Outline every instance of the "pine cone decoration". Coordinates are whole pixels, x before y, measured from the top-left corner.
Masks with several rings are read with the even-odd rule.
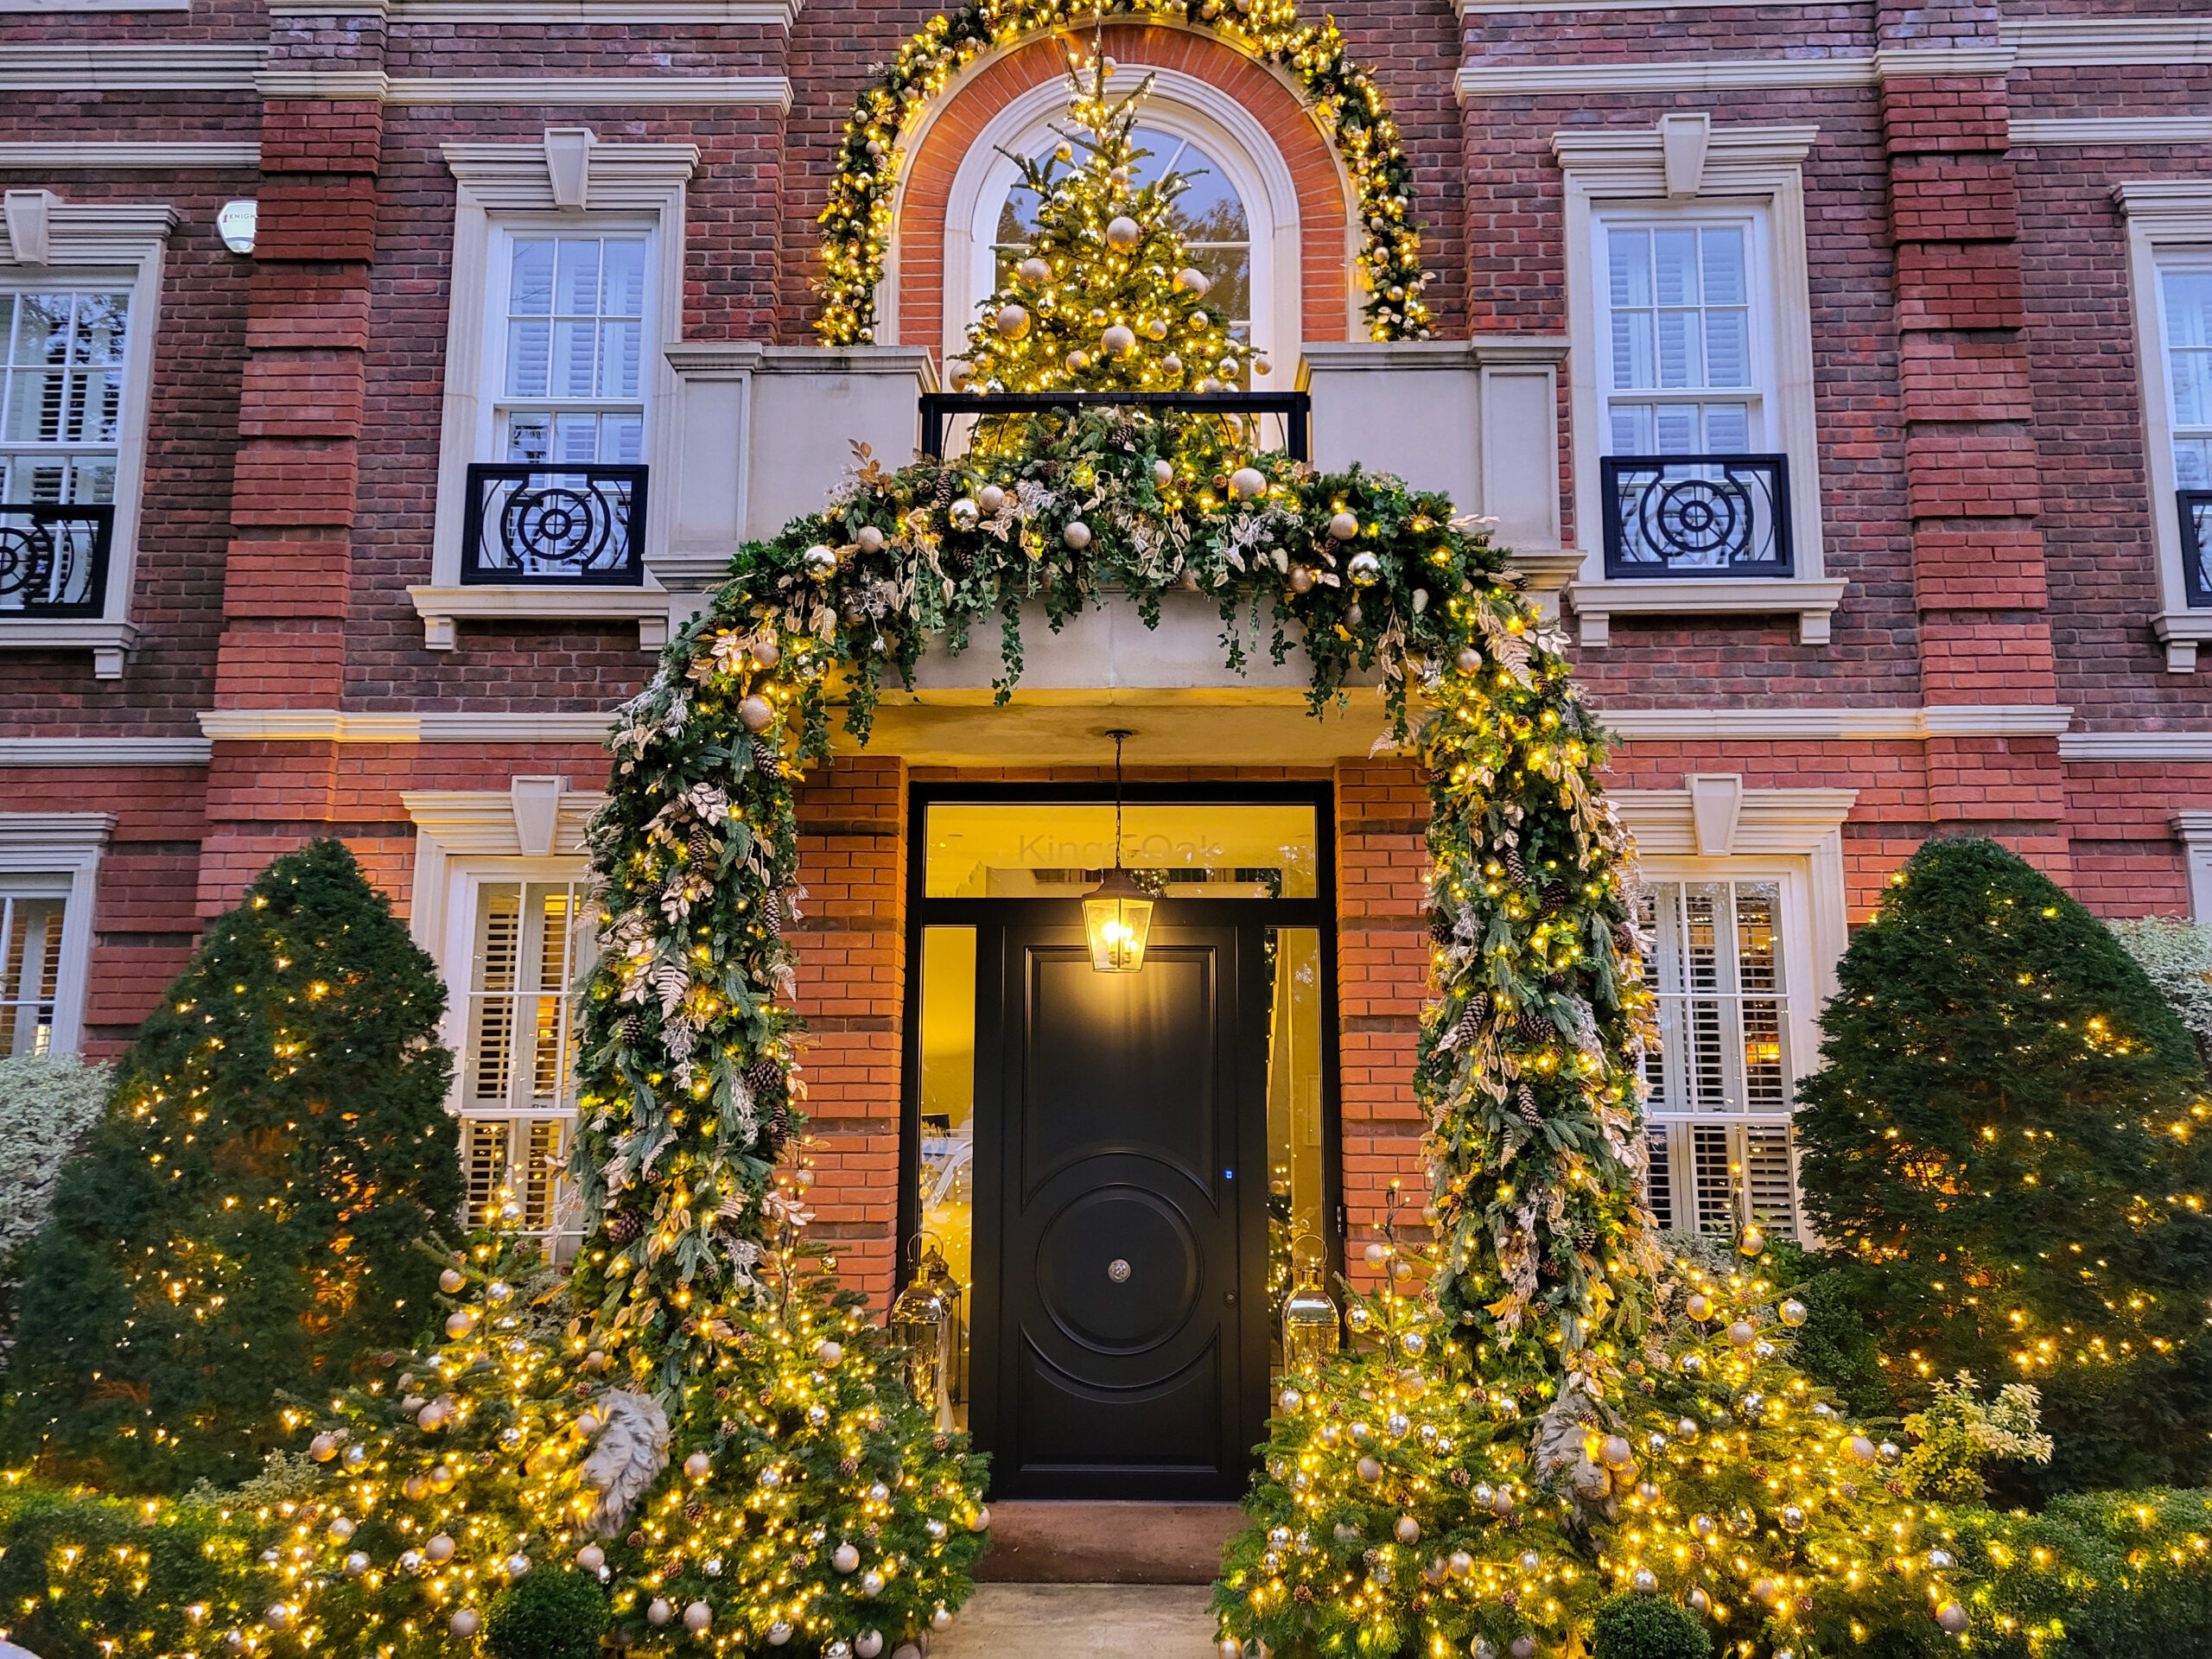
[[[647,1038],[647,1028],[644,1015],[641,1011],[632,1010],[625,1014],[620,1026],[621,1039],[626,1046],[634,1049],[643,1046]]]
[[[1429,926],[1429,936],[1435,944],[1441,945],[1449,944],[1453,935],[1452,923],[1447,917],[1440,914],[1432,918]]]
[[[958,476],[952,468],[940,469],[934,493],[935,505],[941,508],[948,506],[954,498],[958,487]]]
[[[772,747],[756,744],[753,754],[753,766],[761,775],[772,780],[780,780],[784,774],[779,755]]]
[[[791,1125],[790,1109],[786,1100],[779,1099],[772,1106],[767,1121],[767,1132],[779,1148],[789,1134]]]
[[[1546,883],[1542,889],[1542,901],[1547,911],[1555,912],[1565,908],[1570,898],[1569,889],[1563,881],[1554,880]]]
[[[1630,923],[1624,921],[1615,925],[1612,935],[1617,950],[1624,956],[1634,954],[1637,948],[1637,938],[1636,930]]]
[[[1576,1229],[1574,1237],[1577,1247],[1586,1251],[1594,1248],[1599,1236],[1597,1228],[1586,1224]]]
[[[695,1527],[702,1524],[706,1517],[706,1505],[696,1500],[686,1504],[683,1511],[687,1522]]]
[[[772,890],[764,894],[760,903],[761,918],[771,937],[780,938],[783,931],[784,919],[782,901],[779,893]]]
[[[1546,982],[1548,987],[1554,990],[1563,990],[1568,983],[1568,973],[1563,969],[1558,969],[1547,976]]]
[[[1533,1009],[1524,1009],[1516,1019],[1516,1030],[1525,1042],[1535,1044],[1548,1042],[1557,1036],[1557,1027],[1548,1016]]]
[[[945,551],[942,556],[942,563],[956,577],[964,577],[974,570],[976,562],[976,553],[971,548],[958,546]]]
[[[1469,1000],[1453,1031],[1452,1046],[1456,1049],[1464,1049],[1478,1037],[1481,1024],[1490,1011],[1491,998],[1488,992],[1476,992]]]
[[[688,850],[690,860],[694,866],[703,866],[709,862],[714,854],[714,845],[712,837],[705,824],[695,824],[689,832]]]
[[[1137,429],[1133,422],[1125,420],[1116,423],[1109,434],[1109,442],[1116,447],[1133,448],[1138,435]]]
[[[1302,1606],[1310,1605],[1314,1599],[1314,1592],[1311,1586],[1302,1582],[1295,1585],[1291,1594],[1295,1604]]]
[[[643,1230],[642,1218],[633,1211],[619,1211],[609,1216],[605,1222],[605,1231],[610,1242],[619,1246],[626,1245],[637,1238]]]
[[[858,1458],[849,1456],[841,1461],[839,1466],[841,1473],[849,1478],[858,1472],[860,1463]]]
[[[785,1076],[783,1069],[776,1060],[764,1055],[755,1059],[745,1069],[744,1080],[756,1099],[781,1095],[784,1088]]]
[[[1516,849],[1510,849],[1503,855],[1503,861],[1510,878],[1517,886],[1526,884],[1527,877],[1525,868]]]
[[[1542,1121],[1532,1088],[1525,1082],[1518,1086],[1516,1099],[1519,1114],[1530,1127],[1539,1126]]]

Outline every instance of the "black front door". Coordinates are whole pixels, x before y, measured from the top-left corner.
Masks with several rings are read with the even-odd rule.
[[[1141,972],[1104,975],[1092,969],[1080,926],[1022,920],[986,929],[979,938],[976,1244],[978,1250],[972,1422],[995,1457],[992,1489],[998,1497],[1228,1499],[1240,1495],[1265,1413],[1265,1039],[1260,928],[1249,925],[1156,925]]]

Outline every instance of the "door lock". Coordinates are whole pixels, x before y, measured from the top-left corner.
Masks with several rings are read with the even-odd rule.
[[[1224,1302],[1225,1306],[1235,1306],[1237,1301],[1237,1293],[1234,1290],[1224,1291]]]

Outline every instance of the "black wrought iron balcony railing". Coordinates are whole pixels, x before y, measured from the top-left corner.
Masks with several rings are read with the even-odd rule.
[[[2212,607],[2212,489],[2184,489],[2177,492],[2177,509],[2188,601],[2191,608]]]
[[[1656,455],[1601,458],[1602,526],[1606,575],[1613,579],[1757,576],[1785,577],[1794,575],[1787,459],[1782,454]]]
[[[0,503],[0,614],[48,618],[99,617],[105,609],[115,509],[109,504]]]
[[[474,463],[467,470],[461,581],[464,585],[643,586],[643,550],[648,467],[632,464]]]
[[[923,454],[943,457],[950,418],[963,415],[983,416],[1033,413],[1052,409],[1091,406],[1192,410],[1233,417],[1277,416],[1283,419],[1285,451],[1293,461],[1306,461],[1310,455],[1311,396],[1304,392],[1157,392],[1070,391],[1029,393],[925,393],[920,399]]]

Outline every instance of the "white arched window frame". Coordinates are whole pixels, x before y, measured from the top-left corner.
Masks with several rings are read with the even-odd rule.
[[[1273,139],[1251,112],[1207,84],[1181,72],[1129,67],[1109,78],[1109,92],[1117,96],[1134,92],[1149,73],[1155,85],[1140,109],[1141,126],[1186,140],[1205,152],[1243,202],[1251,242],[1252,342],[1278,365],[1259,389],[1288,391],[1302,332],[1300,228],[1295,181]],[[1003,151],[1031,156],[1051,145],[1056,128],[1068,125],[1066,86],[1057,78],[1028,90],[998,111],[970,146],[954,178],[945,219],[944,352],[948,359],[960,354],[977,307],[994,289],[994,253],[1001,209],[1020,174]]]

